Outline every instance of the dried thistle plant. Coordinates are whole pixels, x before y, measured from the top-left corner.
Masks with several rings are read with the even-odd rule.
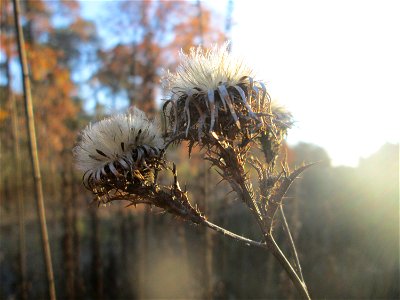
[[[117,200],[128,200],[132,205],[141,204],[154,205],[185,219],[198,223],[202,217],[198,211],[192,207],[187,198],[187,194],[180,189],[177,179],[175,165],[171,169],[174,175],[174,183],[170,186],[160,187],[157,183],[157,175],[160,170],[168,168],[163,158],[164,141],[157,122],[149,120],[142,111],[136,108],[132,108],[129,113],[110,117],[88,126],[81,132],[80,139],[73,151],[77,168],[84,172],[83,183],[95,196],[94,200],[99,203],[106,203]]]
[[[291,113],[271,100],[267,92],[265,84],[253,79],[254,73],[243,61],[229,54],[226,44],[220,48],[216,46],[208,50],[193,48],[189,54],[181,54],[182,62],[175,73],[168,72],[164,77],[162,84],[169,96],[163,107],[166,123],[166,130],[163,137],[158,126],[146,118],[141,111],[134,109],[129,114],[112,117],[87,127],[81,134],[81,140],[75,148],[74,153],[79,168],[84,172],[83,181],[86,187],[95,194],[96,200],[106,202],[117,200],[128,200],[132,205],[141,204],[154,205],[181,218],[206,226],[220,233],[250,245],[266,249],[273,254],[286,271],[303,299],[310,299],[303,276],[293,240],[289,239],[296,261],[294,268],[274,240],[273,229],[277,213],[279,209],[290,237],[290,231],[284,217],[282,205],[283,199],[291,184],[309,165],[290,171],[285,159],[279,163],[282,168],[277,168],[277,160],[283,139],[293,122]],[[163,155],[170,143],[189,140],[189,151],[197,143],[205,148],[205,159],[210,161],[223,180],[227,181],[240,200],[246,204],[258,224],[264,238],[261,243],[238,235],[212,223],[189,202],[188,194],[180,188],[175,165],[165,161]],[[174,181],[169,185],[160,185],[157,181],[157,173],[163,170],[172,170]],[[258,186],[253,186],[248,167],[254,168],[258,176]],[[262,162],[251,154],[255,148],[263,150],[265,162]]]
[[[209,160],[222,178],[228,182],[232,189],[247,206],[257,222],[264,237],[263,245],[272,252],[285,269],[303,298],[310,298],[302,275],[299,261],[296,262],[297,273],[273,239],[273,226],[279,208],[283,217],[282,201],[291,184],[308,166],[304,166],[291,173],[285,160],[281,162],[281,171],[275,166],[283,139],[293,122],[291,113],[270,100],[264,83],[253,79],[254,72],[239,59],[229,54],[226,43],[221,49],[216,46],[208,50],[193,47],[189,54],[181,54],[182,61],[175,73],[167,73],[163,81],[164,89],[170,90],[170,98],[166,100],[163,109],[168,124],[166,138],[171,141],[189,140],[189,150],[197,142],[206,148],[205,159]],[[258,186],[255,190],[247,169],[248,165],[252,166],[258,173]],[[264,154],[265,162],[263,163],[250,155],[253,148],[260,148]],[[291,245],[297,259],[297,254],[293,241]],[[287,225],[286,232],[290,232]]]
[[[228,42],[221,47],[214,46],[206,51],[200,47],[191,49],[189,54],[180,53],[181,62],[175,73],[166,72],[162,80],[162,86],[169,99],[164,103],[163,109],[167,122],[167,135],[170,139],[196,141],[201,142],[204,137],[211,133],[219,137],[223,137],[229,140],[240,140],[244,142],[251,140],[264,132],[274,132],[278,130],[276,125],[287,128],[292,124],[291,114],[272,102],[263,82],[254,79],[254,71],[240,58],[232,56],[228,51]]]
[[[144,113],[137,109],[133,109],[130,113],[118,115],[108,118],[87,127],[82,131],[79,142],[74,149],[74,154],[77,167],[84,172],[83,181],[86,187],[92,191],[98,198],[98,200],[107,201],[110,194],[116,190],[125,190],[151,184],[154,178],[154,172],[160,164],[160,155],[164,142],[160,135],[156,124],[148,120]]]

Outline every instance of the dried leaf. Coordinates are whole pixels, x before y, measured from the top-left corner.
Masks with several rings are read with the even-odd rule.
[[[237,116],[232,103],[228,92],[225,86],[224,85],[220,85],[219,87],[218,85],[218,89],[221,99],[223,98],[227,104],[231,113],[232,116],[235,122],[237,127],[240,129],[240,123]]]

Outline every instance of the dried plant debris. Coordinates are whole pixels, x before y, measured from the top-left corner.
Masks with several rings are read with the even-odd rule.
[[[228,53],[228,43],[220,47],[215,46],[205,51],[201,47],[191,49],[189,54],[180,53],[181,62],[175,73],[167,72],[163,78],[162,85],[168,96],[164,104],[163,109],[167,122],[167,135],[172,139],[200,140],[208,133],[214,132],[218,135],[233,140],[240,138],[252,138],[261,132],[275,131],[277,127],[288,128],[291,124],[291,114],[271,101],[270,97],[263,82],[254,80],[254,72],[240,59]]]
[[[150,121],[140,109],[133,108],[129,113],[117,115],[108,118],[88,126],[81,132],[80,140],[73,151],[76,162],[77,168],[84,172],[83,181],[86,187],[98,196],[99,199],[105,200],[109,194],[118,191],[123,191],[135,187],[148,185],[152,183],[156,169],[160,166],[161,161],[160,157],[164,144],[158,125],[154,121]]]
[[[155,206],[182,219],[190,221],[194,223],[201,223],[206,219],[197,208],[193,207],[189,201],[187,192],[181,190],[177,178],[175,164],[171,171],[173,172],[174,182],[171,186],[148,185],[136,186],[129,186],[124,190],[119,190],[113,193],[108,196],[108,201],[123,200],[128,201],[130,206],[140,204],[146,204],[151,206]]]

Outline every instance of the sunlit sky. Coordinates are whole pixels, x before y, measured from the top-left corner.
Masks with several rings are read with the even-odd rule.
[[[386,142],[399,143],[399,133],[398,104],[400,100],[400,1],[346,1],[342,0],[328,1],[309,0],[295,1],[267,1],[233,0],[232,53],[244,56],[246,61],[255,68],[258,79],[264,80],[271,96],[291,110],[297,122],[295,128],[289,132],[288,140],[291,145],[301,141],[312,143],[323,147],[331,157],[333,165],[343,165],[356,166],[361,157],[366,157],[375,152]],[[228,0],[210,1],[203,3],[217,10],[224,19]]]
[[[359,157],[366,157],[375,152],[386,142],[399,143],[399,137],[400,65],[400,1],[276,1],[240,1],[234,0],[232,38],[233,52],[243,55],[256,68],[259,78],[266,81],[272,98],[287,106],[293,113],[297,122],[295,128],[289,132],[288,140],[291,145],[303,141],[319,145],[326,149],[334,165],[357,165]],[[220,0],[218,10],[225,14],[226,2]]]

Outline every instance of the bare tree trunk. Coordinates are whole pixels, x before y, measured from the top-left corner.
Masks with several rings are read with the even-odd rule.
[[[147,234],[149,219],[149,209],[146,207],[141,213],[140,217],[139,232],[140,239],[139,250],[139,275],[138,298],[141,299],[145,299],[146,297],[145,287],[146,283],[146,269],[148,265],[147,263],[148,257],[148,239]]]
[[[222,284],[219,291],[220,297],[224,298],[228,298],[227,286],[231,280],[231,275],[229,272],[229,262],[230,250],[229,241],[226,239],[219,239],[219,248],[220,250],[217,258],[220,262],[220,276],[221,276],[220,280]],[[226,213],[228,209],[228,200],[225,196],[221,201],[221,205],[218,211],[220,225],[224,228],[228,228],[228,217]]]
[[[25,214],[24,199],[22,191],[21,155],[19,141],[18,119],[18,115],[16,103],[16,99],[12,93],[11,88],[11,78],[9,70],[9,59],[7,55],[7,77],[8,95],[11,106],[12,116],[11,114],[12,122],[12,130],[14,146],[15,164],[15,182],[17,183],[16,190],[18,213],[19,235],[18,237],[19,241],[19,257],[20,279],[20,292],[21,299],[25,300],[28,296],[27,292],[27,280],[26,257],[25,223]]]
[[[276,298],[276,289],[277,291],[276,285],[274,279],[276,278],[275,267],[275,260],[273,255],[269,254],[267,259],[266,268],[266,274],[267,272],[266,279],[266,294],[268,299],[271,299]]]
[[[104,298],[103,287],[103,269],[101,256],[99,236],[99,224],[98,211],[97,207],[92,207],[90,211],[91,219],[91,233],[92,231],[91,250],[92,258],[91,283],[94,289],[95,299],[101,300]]]
[[[75,268],[74,272],[75,276],[75,282],[74,284],[76,292],[76,299],[82,299],[84,292],[84,281],[81,273],[80,264],[80,239],[78,229],[77,230],[78,213],[77,206],[78,208],[77,202],[79,198],[78,188],[79,184],[75,180],[73,172],[71,167],[71,177],[72,183],[70,187],[71,191],[72,209],[72,218],[73,228],[72,226],[73,234],[73,251],[75,258]]]
[[[65,291],[66,299],[74,300],[76,298],[75,285],[75,262],[74,247],[73,216],[71,185],[71,178],[69,177],[71,174],[69,165],[71,165],[69,161],[65,156],[64,161],[64,166],[62,174],[62,185],[63,195],[62,200],[64,217],[63,215],[64,235],[62,241],[63,256],[63,260],[65,280]]]
[[[177,230],[178,232],[178,238],[180,246],[179,247],[181,251],[181,261],[183,262],[182,265],[185,269],[186,267],[185,271],[188,271],[189,266],[188,249],[187,241],[186,236],[186,227],[184,226],[178,226]]]
[[[26,254],[25,225],[25,215],[24,198],[22,192],[22,171],[21,160],[20,141],[18,119],[18,112],[16,98],[12,92],[11,83],[10,58],[9,56],[11,52],[10,41],[7,35],[6,40],[6,58],[5,67],[7,83],[7,91],[8,103],[10,103],[11,109],[11,123],[13,140],[13,144],[15,164],[15,173],[17,208],[19,232],[18,236],[19,244],[19,271],[20,275],[19,290],[21,299],[25,300],[28,298],[27,281]],[[6,20],[8,13],[7,6],[5,5],[1,7],[2,11],[2,17]]]
[[[56,295],[52,263],[51,254],[47,230],[43,194],[41,175],[40,171],[40,167],[37,150],[37,145],[32,101],[27,59],[25,49],[23,33],[19,18],[19,0],[13,0],[15,24],[18,40],[18,48],[21,65],[23,84],[26,117],[27,121],[28,136],[30,148],[30,152],[35,190],[35,196],[37,204],[42,239],[44,259],[46,268],[47,277],[49,292],[49,298],[52,300],[56,299]]]
[[[197,1],[198,16],[199,26],[198,30],[199,28],[200,45],[203,46],[204,46],[204,36],[203,31],[202,13],[201,2],[202,1],[198,0]]]
[[[204,274],[205,296],[206,299],[213,299],[213,244],[212,235],[211,231],[204,229],[204,250],[205,270]],[[209,218],[211,213],[208,208],[208,203],[209,173],[208,164],[205,163],[203,164],[204,168],[200,175],[203,181],[202,184],[202,194],[199,200],[199,204],[201,205],[202,210]]]
[[[151,27],[148,17],[148,13],[151,3],[146,1],[142,1],[141,6],[141,25],[145,30],[143,40],[146,51],[144,54],[146,62],[146,67],[144,68],[143,81],[141,88],[135,92],[137,97],[136,106],[145,112],[149,117],[154,117],[156,113],[155,92],[155,86],[156,71],[155,62],[156,56],[151,48],[152,48],[152,42],[154,34]],[[139,284],[138,291],[139,299],[143,299],[146,298],[146,278],[147,274],[146,269],[148,267],[149,253],[149,244],[148,233],[151,225],[149,217],[150,212],[150,208],[146,206],[143,211],[140,217],[139,232],[140,240],[139,253],[140,257],[139,266]]]
[[[139,91],[139,93],[136,93],[138,100],[136,103],[139,109],[143,110],[146,114],[152,118],[156,115],[157,109],[155,99],[155,86],[157,83],[157,71],[156,62],[158,54],[153,48],[154,31],[157,29],[152,28],[151,21],[148,16],[148,13],[151,8],[151,3],[148,1],[142,1],[141,24],[145,30],[143,38],[143,41],[145,49],[144,55],[146,63],[146,67],[143,69],[144,73],[142,74],[143,82]],[[159,27],[158,23],[153,27]],[[154,21],[159,22],[157,20]]]
[[[120,290],[119,295],[120,298],[133,298],[130,296],[129,289],[125,289],[124,287],[129,286],[128,273],[130,268],[129,263],[128,255],[130,254],[128,248],[129,250],[129,231],[127,221],[127,217],[124,213],[123,208],[120,207],[118,213],[120,221],[119,226],[119,239],[121,248],[120,251],[119,260],[120,280],[118,286]]]
[[[212,300],[213,296],[213,239],[212,232],[206,229],[205,237],[206,241],[205,245],[206,249],[206,256],[205,254],[206,262],[207,284],[208,289],[207,292],[207,298]],[[205,209],[207,215],[210,215],[210,211],[208,208],[208,199],[209,177],[209,172],[208,165],[204,163],[204,179]]]

